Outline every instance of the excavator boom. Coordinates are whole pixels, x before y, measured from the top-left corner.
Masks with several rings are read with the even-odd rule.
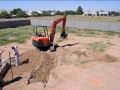
[[[66,14],[65,16],[56,20],[52,23],[52,25],[50,33],[50,41],[53,42],[54,41],[54,37],[56,29],[56,25],[60,22],[63,21],[62,24],[62,33],[65,33],[65,29],[66,19]]]

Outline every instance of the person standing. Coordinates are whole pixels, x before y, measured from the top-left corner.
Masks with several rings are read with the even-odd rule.
[[[18,48],[19,47],[15,46],[10,47],[14,50],[14,53],[16,64],[17,67],[19,64],[19,55]]]
[[[0,90],[2,90],[2,88],[5,84],[2,79],[2,74],[1,73],[2,69],[2,65],[4,62],[5,61],[1,58],[1,54],[5,51],[3,50],[4,51],[0,52]]]

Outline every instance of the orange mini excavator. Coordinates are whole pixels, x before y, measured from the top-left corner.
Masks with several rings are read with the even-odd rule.
[[[60,22],[63,21],[62,24],[62,32],[60,36],[62,39],[68,38],[66,37],[69,36],[65,33],[65,29],[66,19],[66,15],[64,15],[64,16],[54,21],[52,24],[50,32],[50,35],[48,35],[48,33],[47,26],[34,26],[33,29],[34,35],[32,39],[32,43],[34,47],[35,46],[37,49],[41,50],[46,48],[50,49],[51,52],[55,51],[55,48],[53,44],[55,33],[56,29],[56,25]],[[44,34],[38,33],[37,27],[38,28],[39,27],[43,27],[44,31]]]

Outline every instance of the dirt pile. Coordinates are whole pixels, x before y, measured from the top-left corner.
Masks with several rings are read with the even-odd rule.
[[[20,60],[22,63],[23,64],[18,67],[13,67],[13,71],[14,75],[19,76],[23,74],[25,72],[29,72],[30,74],[30,80],[29,78],[30,83],[36,82],[40,82],[47,83],[50,77],[51,72],[54,68],[58,66],[65,65],[69,64],[74,63],[78,60],[82,60],[85,61],[83,60],[94,61],[98,61],[113,62],[117,61],[118,58],[114,57],[110,55],[98,52],[92,51],[79,51],[81,50],[77,51],[78,50],[70,51],[69,49],[65,48],[59,47],[56,52],[49,52],[51,51],[44,52],[36,50],[33,50],[35,49],[29,51],[25,53],[20,56]],[[10,72],[9,72],[6,79],[11,76]]]
[[[111,55],[99,52],[93,51],[88,51],[89,56],[92,56],[93,58],[93,60],[98,61],[103,61],[108,63],[112,63],[118,61],[119,58],[115,57]]]
[[[58,65],[60,65],[64,62],[64,63],[68,64],[66,63],[69,62],[69,61],[66,60],[65,56],[66,54],[67,56],[67,50],[63,48],[61,49],[63,50],[58,50],[57,52],[53,52],[47,51],[49,52],[42,52],[45,54],[41,56],[41,54],[38,58],[42,59],[41,60],[41,63],[37,64],[39,65],[35,67],[37,68],[34,68],[34,70],[32,70],[29,81],[31,83],[36,82],[40,82],[47,83],[48,82],[51,71]],[[65,63],[65,60],[68,61],[66,62]],[[61,62],[62,60],[63,62]]]
[[[115,62],[118,61],[119,58],[115,57],[111,55],[100,52],[94,51],[90,50],[92,51],[82,51],[84,52],[79,51],[75,51],[72,53],[80,57],[79,58],[79,59],[83,59],[95,61],[103,61],[109,63]]]
[[[47,83],[49,79],[50,72],[57,66],[59,66],[73,63],[78,60],[82,60],[101,61],[109,62],[113,62],[117,60],[118,59],[110,55],[101,53],[100,52],[90,51],[70,51],[69,49],[65,48],[59,48],[57,51],[52,53],[48,51],[48,52],[45,53],[44,51],[44,54],[41,58],[41,55],[38,57],[42,59],[42,61],[38,66],[38,67],[33,70],[30,77],[31,77],[30,82],[31,83],[36,82],[40,82],[38,81],[45,83]]]

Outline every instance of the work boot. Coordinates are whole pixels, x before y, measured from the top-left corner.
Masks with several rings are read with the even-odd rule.
[[[19,64],[16,64],[17,67]]]

